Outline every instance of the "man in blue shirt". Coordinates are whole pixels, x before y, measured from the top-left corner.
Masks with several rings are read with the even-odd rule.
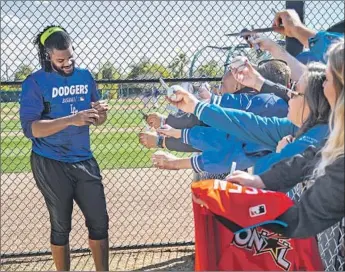
[[[108,105],[100,99],[94,79],[89,71],[75,67],[72,43],[70,36],[63,27],[49,26],[40,33],[35,40],[39,53],[39,58],[42,68],[27,77],[23,83],[20,104],[20,119],[24,133],[32,142],[31,167],[37,185],[43,195],[50,215],[51,229],[51,248],[54,261],[57,270],[70,270],[69,243],[69,234],[71,230],[71,219],[74,199],[85,216],[89,234],[89,242],[97,271],[108,271],[108,217],[103,185],[99,167],[90,148],[90,140],[89,125],[103,125],[107,116]]]

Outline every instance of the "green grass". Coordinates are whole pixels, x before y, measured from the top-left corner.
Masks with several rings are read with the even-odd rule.
[[[155,150],[148,150],[139,144],[137,133],[119,132],[114,132],[105,134],[101,133],[98,134],[94,133],[91,135],[92,149],[94,151],[94,155],[100,165],[101,169],[133,168],[151,167],[151,155]],[[9,173],[30,172],[30,165],[29,160],[31,149],[31,141],[23,137],[15,136],[17,137],[5,137],[1,142],[1,173]]]
[[[141,126],[143,121],[141,113],[137,110],[124,110],[112,110],[108,113],[108,117],[106,122],[103,126],[110,128],[124,128]],[[6,132],[12,131],[14,132],[21,131],[21,126],[19,116],[15,116],[8,120],[1,120],[1,131]]]
[[[105,124],[98,128],[102,131],[98,133],[92,132],[91,137],[92,148],[95,157],[100,165],[101,169],[133,168],[152,167],[151,154],[156,150],[149,150],[140,145],[138,139],[137,132],[126,132],[122,130],[116,131],[122,128],[143,128],[143,119],[138,107],[141,103],[140,99],[124,99],[122,100],[114,100],[108,101],[111,109],[108,114],[108,118]],[[30,163],[31,141],[21,135],[11,135],[1,138],[1,173],[11,173],[30,172]],[[21,133],[21,128],[18,111],[19,103],[1,103],[1,132],[8,132]],[[145,112],[155,111],[148,109],[144,109]],[[164,110],[164,106],[160,111]]]
[[[110,128],[125,128],[142,126],[143,122],[142,115],[139,109],[134,109],[131,107],[136,107],[141,104],[140,100],[127,99],[127,100],[109,100],[110,109],[108,113],[108,118],[106,122],[103,126]],[[14,132],[21,131],[21,126],[20,124],[18,110],[19,104],[11,102],[1,104],[1,131],[7,132],[12,131]],[[144,109],[145,112],[155,111],[156,110]]]

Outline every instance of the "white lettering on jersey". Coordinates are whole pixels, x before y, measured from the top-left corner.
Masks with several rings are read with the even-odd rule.
[[[227,182],[225,180],[221,180],[215,179],[214,182],[214,190],[218,190],[220,186],[220,189],[224,191],[226,190],[226,188]]]
[[[88,93],[88,85],[70,85],[72,86],[68,86],[54,87],[52,89],[52,98],[68,96],[77,94],[78,95],[84,95]]]
[[[80,94],[79,91],[79,86],[81,85],[77,85],[75,86],[76,90],[76,94]]]
[[[52,98],[56,98],[54,97],[58,96],[58,88],[54,87],[52,90]]]
[[[78,111],[74,105],[72,104],[70,104],[71,112],[72,116],[73,115],[77,113],[78,113]]]
[[[72,85],[70,88],[70,94],[73,95],[75,94],[75,86]]]
[[[67,86],[63,87],[65,88],[65,92],[64,95],[67,96],[68,95],[70,91],[68,87]]]
[[[64,87],[60,87],[59,90],[59,96],[64,96]]]

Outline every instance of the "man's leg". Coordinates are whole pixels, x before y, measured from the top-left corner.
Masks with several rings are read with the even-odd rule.
[[[108,230],[108,216],[106,208],[106,201],[101,177],[99,167],[95,159],[91,159],[86,161],[74,164],[76,167],[72,173],[74,177],[77,181],[75,191],[74,198],[77,204],[78,204],[84,215],[86,220],[86,225],[89,231],[89,243],[92,253],[97,271],[109,271],[109,253]]]
[[[69,271],[70,269],[70,251],[69,244],[61,246],[51,244],[51,249],[54,262],[57,271]]]
[[[53,160],[47,159],[32,152],[31,159],[31,164],[32,170],[37,186],[43,195],[50,215],[51,229],[51,248],[54,262],[57,270],[60,271],[66,271],[70,270],[69,234],[71,230],[71,218],[73,206],[73,188],[71,180],[67,173],[66,164]]]

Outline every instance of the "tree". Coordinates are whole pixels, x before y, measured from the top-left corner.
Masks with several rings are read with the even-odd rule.
[[[28,65],[22,64],[22,65],[18,67],[17,71],[15,73],[15,80],[25,80],[27,76],[31,74],[33,72],[33,68],[32,67]]]
[[[96,80],[107,79],[109,80],[114,79],[120,79],[121,77],[121,71],[116,68],[109,62],[108,61],[101,65],[101,66],[98,72],[92,72]],[[117,98],[117,96],[118,84],[108,83],[104,84],[99,84],[98,88],[102,90],[102,96],[105,91],[105,93],[109,92],[110,96],[110,98],[115,98],[115,94]]]
[[[200,77],[200,76],[213,77],[222,76],[223,72],[223,67],[218,64],[215,60],[212,60],[207,63],[198,67],[195,73],[196,75]]]
[[[175,57],[173,61],[168,67],[171,71],[174,78],[181,78],[186,77],[187,67],[187,66],[189,63],[190,62],[185,52],[179,51],[177,56]]]
[[[171,72],[170,74],[169,69],[158,63],[153,63],[146,59],[142,59],[139,63],[131,65],[131,70],[128,76],[128,78],[133,79],[146,79],[157,78],[161,77],[166,78],[171,77]]]

